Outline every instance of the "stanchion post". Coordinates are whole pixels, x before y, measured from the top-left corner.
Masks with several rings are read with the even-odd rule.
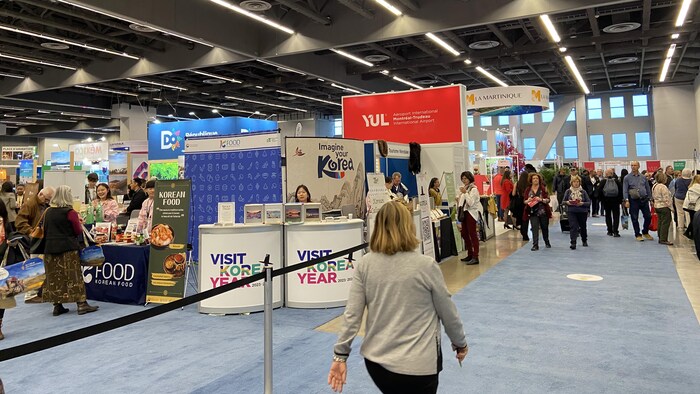
[[[273,394],[273,386],[272,375],[273,371],[272,364],[273,357],[272,348],[272,323],[273,301],[273,290],[272,273],[273,269],[272,265],[269,261],[269,255],[266,255],[264,262],[265,281],[264,282],[264,394]]]

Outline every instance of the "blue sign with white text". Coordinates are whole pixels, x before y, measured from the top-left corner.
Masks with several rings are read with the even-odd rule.
[[[185,137],[206,137],[234,135],[244,133],[267,132],[278,129],[276,121],[237,117],[228,117],[224,118],[215,118],[189,121],[171,122],[148,125],[148,160],[157,160],[176,159],[184,154]]]

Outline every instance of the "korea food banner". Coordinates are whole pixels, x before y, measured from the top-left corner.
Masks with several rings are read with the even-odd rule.
[[[159,181],[156,185],[156,191],[154,199],[153,226],[150,235],[150,252],[146,301],[156,303],[167,303],[184,297],[185,283],[186,246],[188,242],[189,230],[191,187],[192,183],[189,179],[181,180]]]
[[[439,143],[462,142],[462,132],[466,127],[466,112],[465,107],[466,89],[463,85],[407,91],[342,97],[343,137],[364,140],[383,140],[404,143],[415,142],[422,143]]]
[[[510,86],[506,87],[497,87],[472,90],[468,91],[466,97],[466,109],[479,111],[482,116],[496,116],[517,115],[540,112],[549,109],[549,89],[536,86]]]
[[[364,188],[365,184],[364,141],[333,138],[307,138],[303,137],[293,138],[287,137],[286,142],[286,158],[287,202],[292,201],[295,192],[298,185],[306,185],[311,195],[311,202],[320,203],[322,212],[340,209],[344,206],[352,205],[355,209],[355,218],[364,217],[365,207]]]

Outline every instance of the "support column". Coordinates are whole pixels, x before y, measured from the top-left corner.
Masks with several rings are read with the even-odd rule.
[[[147,134],[148,122],[156,116],[156,107],[145,107],[128,104],[115,104],[112,108],[112,117],[120,119],[120,126],[119,139],[123,141],[140,140],[148,140]]]
[[[585,161],[589,161],[590,156],[589,149],[589,141],[587,125],[586,96],[578,96],[575,101],[576,115],[577,146],[578,150],[578,158],[581,162]]]
[[[570,113],[572,108],[576,106],[577,97],[569,97],[564,99],[563,99],[558,109],[556,109],[554,118],[549,124],[538,145],[532,160],[544,160],[558,136]],[[579,113],[577,108],[577,119],[579,119],[582,115],[585,123],[585,109],[583,113]]]

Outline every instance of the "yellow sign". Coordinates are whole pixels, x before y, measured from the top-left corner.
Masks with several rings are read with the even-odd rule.
[[[531,92],[532,96],[532,101],[541,102],[541,90],[537,89],[538,90],[533,89]]]
[[[467,102],[472,105],[475,105],[475,96],[474,94],[470,94],[466,96]]]

